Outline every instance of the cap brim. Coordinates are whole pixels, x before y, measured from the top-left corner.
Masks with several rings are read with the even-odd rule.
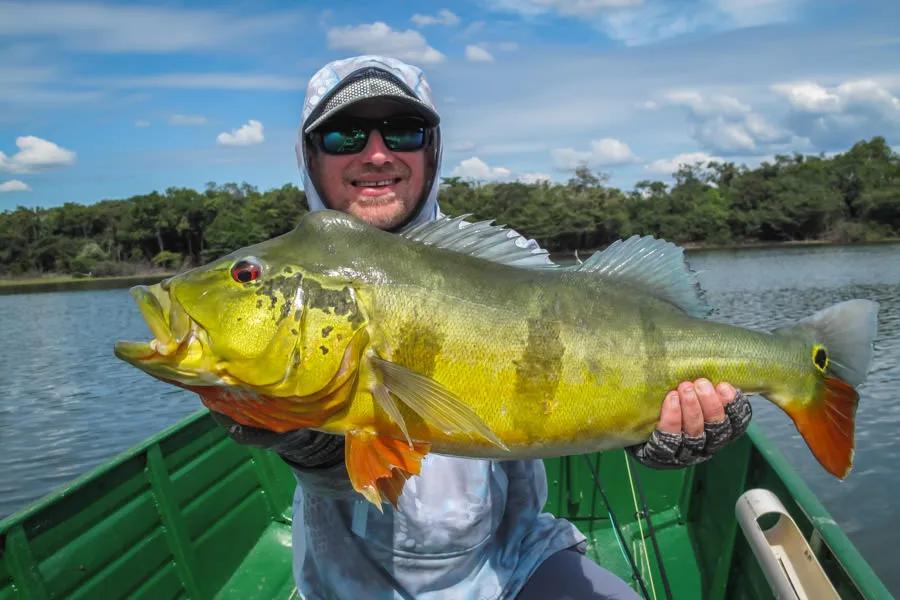
[[[393,95],[384,95],[361,98],[338,106],[322,114],[304,128],[304,133],[307,134],[313,131],[320,125],[331,118],[350,109],[358,109],[360,116],[371,118],[379,118],[401,113],[406,114],[415,114],[422,117],[430,127],[435,127],[441,122],[438,114],[423,102],[409,97]]]

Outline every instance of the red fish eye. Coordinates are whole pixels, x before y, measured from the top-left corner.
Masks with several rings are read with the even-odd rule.
[[[232,267],[231,272],[232,278],[239,283],[248,283],[257,280],[261,274],[261,266],[255,262],[243,260],[238,262]]]

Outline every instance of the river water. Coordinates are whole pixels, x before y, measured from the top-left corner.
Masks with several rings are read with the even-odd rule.
[[[147,339],[148,332],[126,289],[0,296],[0,518],[15,511],[201,407],[195,395],[157,381],[112,356],[113,341],[120,339]],[[880,302],[879,331],[873,364],[867,382],[860,388],[861,400],[857,415],[857,449],[853,473],[843,482],[835,480],[819,466],[785,415],[764,399],[754,398],[754,419],[783,452],[894,593],[900,593],[900,570],[896,569],[896,541],[900,526],[900,442],[897,438],[900,417],[900,244],[835,247],[801,247],[692,252],[689,256],[719,320],[764,329],[791,323],[833,303],[853,298],[867,298]]]

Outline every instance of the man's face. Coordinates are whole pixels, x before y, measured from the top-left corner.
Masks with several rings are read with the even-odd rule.
[[[393,152],[386,146],[380,132],[374,129],[370,134],[366,145],[360,153],[343,155],[329,155],[317,147],[310,158],[310,167],[326,205],[333,209],[351,214],[381,229],[391,229],[401,224],[413,213],[422,194],[425,180],[426,158],[424,149],[410,152]],[[354,107],[341,115],[371,118],[384,118],[403,113],[366,110]]]

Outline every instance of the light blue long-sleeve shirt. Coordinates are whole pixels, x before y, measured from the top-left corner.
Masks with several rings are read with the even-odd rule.
[[[344,466],[296,471],[299,484],[294,499],[293,549],[295,578],[300,592],[306,599],[365,599],[482,600],[514,597],[538,566],[551,555],[586,539],[573,524],[541,511],[547,497],[546,473],[542,461],[492,461],[429,455],[422,462],[421,474],[408,480],[396,510],[387,505],[381,513],[351,489]],[[345,78],[362,68],[380,68],[398,78],[421,100],[433,108],[430,87],[419,69],[387,57],[365,56],[331,62],[315,74],[308,85],[297,147],[297,154],[310,211],[326,208],[309,174],[305,159],[304,124],[317,107]],[[437,201],[437,177],[408,226],[435,219],[439,213]],[[440,147],[434,169],[440,170]]]

